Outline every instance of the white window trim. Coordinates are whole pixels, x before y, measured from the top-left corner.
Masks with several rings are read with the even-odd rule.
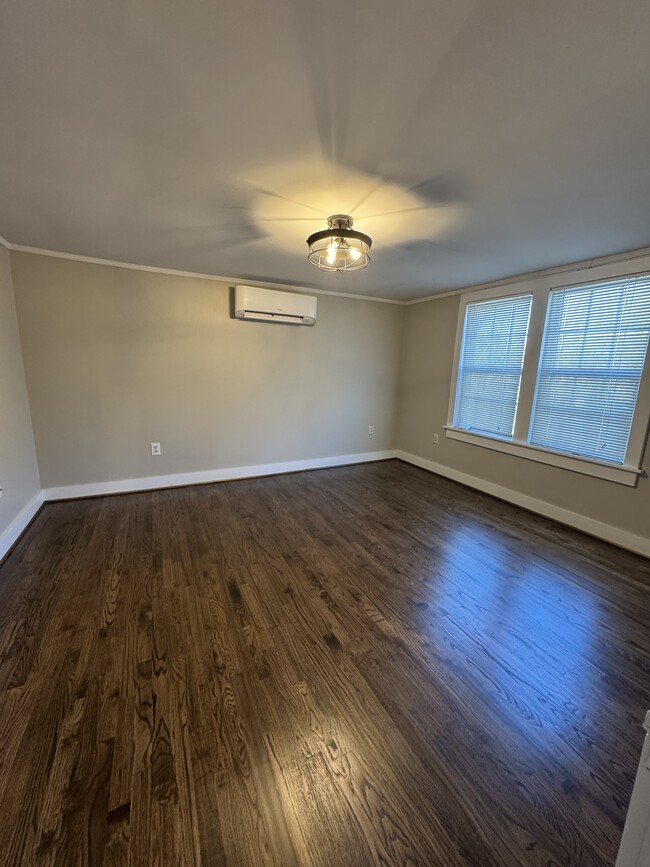
[[[650,350],[647,356],[642,376],[625,460],[622,465],[610,463],[542,448],[526,442],[531,418],[550,290],[597,282],[603,280],[650,273],[650,255],[635,261],[634,271],[628,273],[629,263],[609,263],[591,268],[584,267],[573,272],[551,275],[532,276],[508,285],[462,294],[456,336],[447,424],[445,428],[446,437],[452,439],[629,486],[635,486],[639,476],[643,471],[640,466],[650,421]],[[463,333],[467,304],[478,301],[526,294],[531,293],[533,297],[513,439],[502,439],[453,427]]]

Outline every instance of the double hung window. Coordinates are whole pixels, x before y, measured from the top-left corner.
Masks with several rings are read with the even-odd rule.
[[[463,299],[447,435],[610,479],[635,484],[650,413],[650,375],[648,353],[650,330],[650,274],[556,288],[540,287],[494,297],[469,296]]]

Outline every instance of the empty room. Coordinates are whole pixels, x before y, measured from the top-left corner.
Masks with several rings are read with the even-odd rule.
[[[647,440],[650,423],[650,5],[639,0],[414,0],[185,2],[0,0],[0,867],[394,867],[650,867],[650,489]]]

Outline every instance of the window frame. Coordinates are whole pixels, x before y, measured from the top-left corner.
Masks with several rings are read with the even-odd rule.
[[[447,423],[444,427],[446,438],[491,449],[537,462],[635,487],[642,471],[641,464],[650,421],[650,348],[647,353],[638,393],[625,460],[621,465],[549,449],[528,443],[550,291],[615,279],[650,274],[650,256],[640,258],[631,272],[620,262],[544,275],[532,276],[511,282],[507,285],[494,286],[461,294],[455,343]],[[532,304],[516,415],[512,438],[503,438],[454,427],[454,422],[463,334],[467,307],[471,302],[532,294]],[[569,279],[571,273],[575,274],[575,279]]]

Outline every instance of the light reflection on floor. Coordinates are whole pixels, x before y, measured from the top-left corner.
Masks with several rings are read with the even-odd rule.
[[[599,673],[592,662],[594,645],[602,640],[607,613],[570,573],[538,560],[528,551],[521,551],[513,541],[476,522],[471,525],[467,521],[451,531],[423,583],[426,588],[426,606],[419,604],[417,620],[432,650],[457,663],[468,678],[490,698],[499,714],[531,731],[536,740],[542,739],[551,750],[557,747],[557,738],[565,729],[579,727],[586,739],[596,733],[600,698]],[[480,656],[480,668],[473,663]]]

